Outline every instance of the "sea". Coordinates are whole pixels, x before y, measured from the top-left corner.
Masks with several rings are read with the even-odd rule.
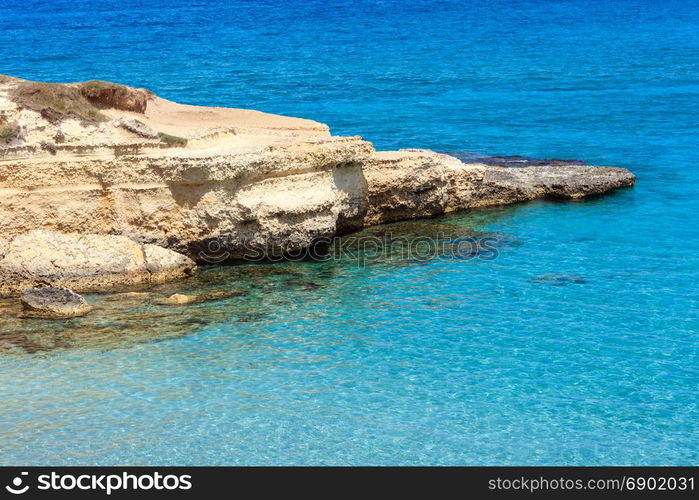
[[[699,465],[699,1],[585,0],[284,0],[117,0],[3,0],[0,4],[0,73],[32,80],[65,82],[99,79],[147,88],[165,98],[189,104],[248,108],[322,121],[337,135],[360,135],[380,149],[421,148],[475,155],[573,159],[630,169],[637,177],[636,187],[582,201],[543,201],[472,211],[367,230],[359,236],[406,235],[450,243],[463,234],[490,237],[496,251],[418,256],[386,251],[366,259],[342,254],[323,260],[209,267],[193,281],[154,290],[158,293],[236,288],[236,296],[175,309],[144,302],[118,308],[108,296],[87,296],[105,307],[84,318],[52,323],[0,317],[0,388],[0,465]]]

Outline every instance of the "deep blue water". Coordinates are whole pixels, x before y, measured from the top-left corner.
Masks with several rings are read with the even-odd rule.
[[[382,149],[406,147],[579,159],[629,168],[639,177],[635,189],[577,203],[537,203],[456,215],[432,222],[495,232],[506,241],[495,260],[436,260],[426,263],[376,263],[359,269],[350,262],[293,265],[314,277],[314,287],[295,287],[271,275],[264,295],[249,303],[246,322],[238,310],[174,338],[101,349],[90,347],[0,355],[0,464],[699,464],[699,320],[698,316],[699,246],[699,3],[692,1],[342,1],[122,1],[4,0],[0,6],[0,72],[35,80],[70,81],[98,78],[146,87],[165,97],[188,103],[245,107],[315,119],[329,124],[335,134],[360,134]],[[536,277],[548,274],[564,275],[563,282]]]

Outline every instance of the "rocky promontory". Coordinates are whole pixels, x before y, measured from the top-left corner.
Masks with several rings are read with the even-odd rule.
[[[361,137],[333,137],[326,125],[309,120],[273,115],[251,110],[200,107],[174,103],[145,90],[99,81],[70,84],[38,83],[0,75],[0,295],[17,295],[25,288],[41,284],[68,286],[76,290],[97,290],[179,278],[193,273],[195,264],[245,258],[249,252],[284,253],[306,248],[318,240],[382,223],[441,214],[463,209],[518,202],[540,198],[575,199],[633,185],[636,178],[626,169],[561,162],[521,166],[462,161],[453,156],[425,150],[378,151]]]

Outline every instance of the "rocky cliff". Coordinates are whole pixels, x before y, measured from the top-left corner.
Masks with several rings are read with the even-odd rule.
[[[251,252],[280,254],[309,247],[315,241],[384,222],[430,216],[461,209],[511,203],[545,197],[574,199],[634,184],[635,177],[625,169],[567,164],[508,167],[475,162],[465,163],[455,157],[424,150],[378,151],[359,137],[334,137],[326,125],[308,120],[272,115],[250,110],[199,107],[173,103],[144,90],[98,81],[73,84],[46,84],[0,76],[0,294],[15,294],[30,283],[70,284],[79,289],[185,276],[193,270],[193,263],[243,258]],[[147,269],[152,260],[132,254],[136,249],[166,249],[190,257],[180,259],[159,254],[169,264],[156,273]],[[90,256],[63,261],[62,267],[44,262],[55,250],[57,238],[63,242],[59,254]],[[123,263],[98,266],[100,247],[109,247],[111,262],[123,250]],[[122,236],[121,247],[99,237]],[[69,235],[67,244],[60,234],[91,236],[80,239]],[[20,273],[16,262],[23,261]]]

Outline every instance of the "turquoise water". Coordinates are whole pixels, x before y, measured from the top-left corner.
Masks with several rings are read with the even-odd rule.
[[[638,177],[636,188],[579,203],[540,202],[451,216],[393,229],[431,236],[438,229],[485,231],[500,238],[497,259],[376,260],[361,268],[350,260],[265,266],[261,272],[239,267],[206,270],[201,280],[181,287],[240,286],[245,295],[176,311],[141,304],[133,308],[173,333],[134,337],[133,327],[101,311],[89,319],[49,326],[0,319],[0,345],[11,346],[0,354],[0,464],[699,464],[699,328],[697,286],[699,279],[699,172],[699,6],[697,2],[510,1],[319,2],[135,2],[7,1],[0,5],[0,72],[31,79],[65,81],[97,78],[146,87],[167,98],[197,104],[247,107],[322,120],[337,134],[361,134],[381,148],[424,147],[438,150],[571,158],[630,168]],[[92,328],[100,332],[100,343],[69,337]]]

